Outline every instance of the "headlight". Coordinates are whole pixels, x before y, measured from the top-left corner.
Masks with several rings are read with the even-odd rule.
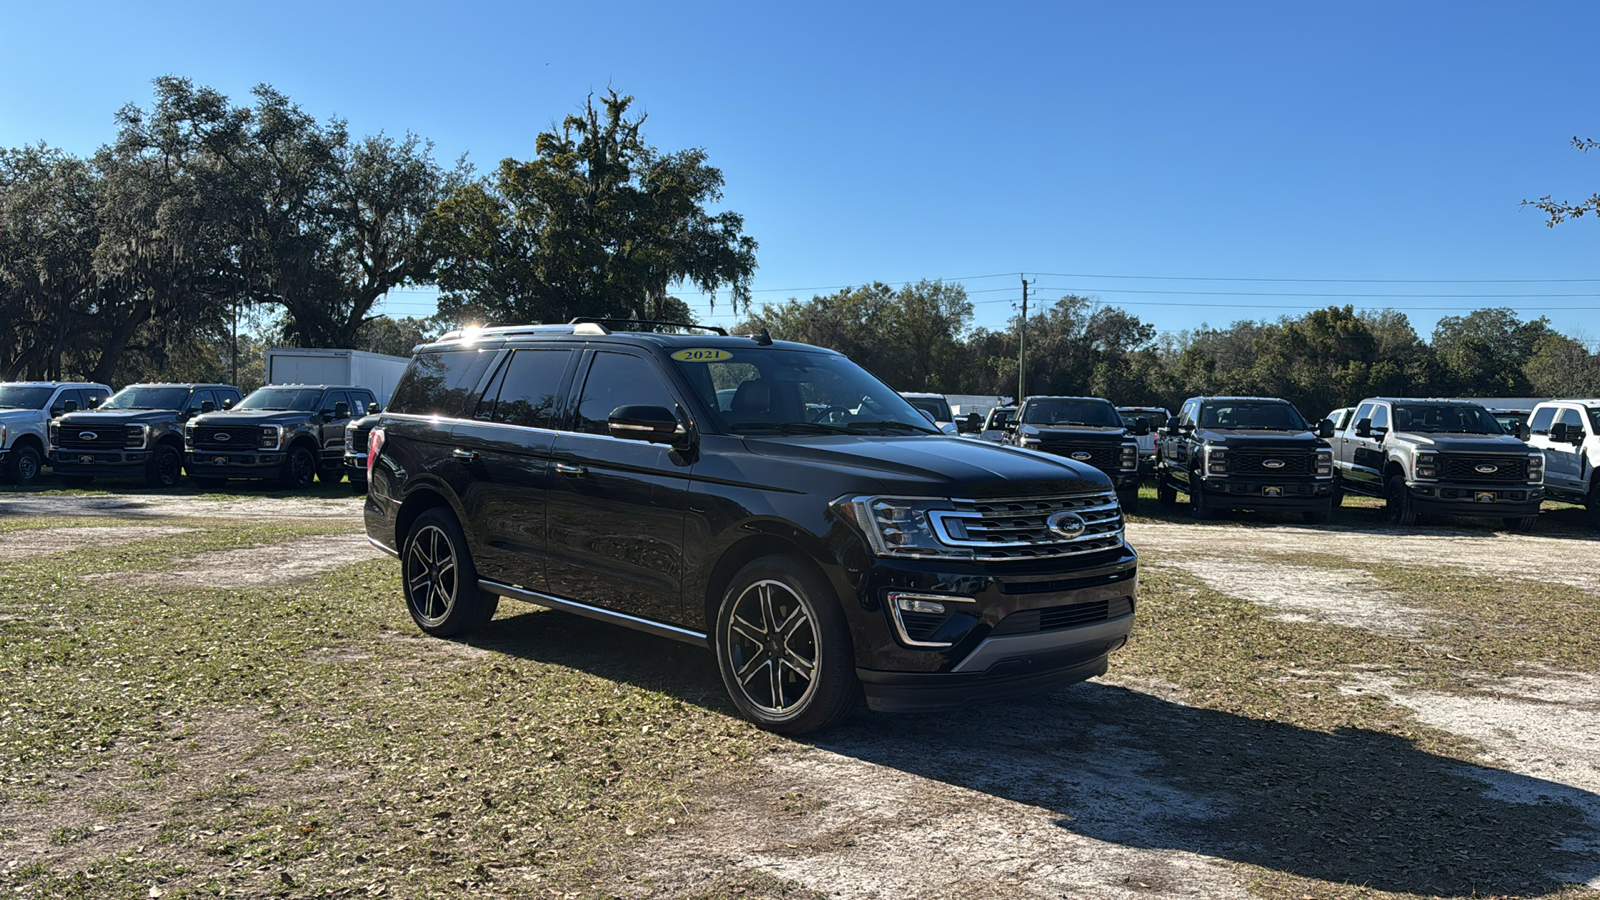
[[[1415,460],[1415,474],[1417,478],[1434,479],[1438,477],[1437,457],[1436,453],[1418,453]]]
[[[258,449],[265,450],[278,450],[282,441],[283,427],[276,425],[265,425],[260,427],[258,442]]]
[[[953,513],[954,509],[948,500],[937,498],[900,498],[856,497],[837,500],[834,507],[844,516],[854,522],[866,537],[876,555],[895,557],[923,557],[927,556],[972,557],[972,551],[953,548],[941,543],[935,529],[935,515],[940,512]]]
[[[1139,449],[1137,443],[1126,444],[1121,447],[1121,469],[1134,469],[1138,467],[1139,461]]]
[[[1321,449],[1316,451],[1315,464],[1315,474],[1319,476],[1328,476],[1332,474],[1333,465],[1331,449]]]
[[[7,430],[7,426],[0,424],[0,448],[5,447],[8,432]]]
[[[1529,454],[1528,462],[1527,475],[1527,481],[1541,483],[1544,479],[1544,468],[1545,460],[1542,453]]]
[[[1227,452],[1225,448],[1207,446],[1204,450],[1204,466],[1206,475],[1227,474]]]
[[[1038,429],[1030,426],[1023,426],[1019,425],[1018,432],[1020,445],[1026,448],[1037,448],[1041,446],[1042,442],[1040,438]]]
[[[146,445],[148,437],[148,425],[128,425],[126,428],[124,449],[133,450],[143,449]]]
[[[51,446],[59,446],[59,424],[55,422],[51,422],[48,426],[48,440]]]

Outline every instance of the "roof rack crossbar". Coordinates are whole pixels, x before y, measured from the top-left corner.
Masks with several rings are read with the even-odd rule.
[[[614,325],[647,325],[706,330],[720,336],[727,336],[728,332],[723,328],[719,326],[657,320],[604,317],[575,317],[568,324],[572,325],[587,324],[598,325],[607,328]]]

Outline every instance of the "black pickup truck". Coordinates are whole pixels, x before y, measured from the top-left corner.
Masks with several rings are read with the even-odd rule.
[[[217,485],[228,479],[274,479],[283,487],[306,488],[319,477],[324,481],[339,481],[344,475],[345,428],[355,410],[364,410],[375,400],[370,390],[358,386],[300,385],[269,385],[255,391],[229,411],[201,416],[189,423],[184,433],[189,475],[202,485]]]
[[[1299,511],[1308,523],[1327,522],[1334,504],[1333,452],[1325,439],[1333,435],[1332,423],[1325,420],[1312,427],[1291,403],[1279,398],[1218,396],[1190,398],[1183,403],[1178,416],[1168,419],[1160,435],[1156,468],[1157,496],[1161,504],[1175,504],[1177,493],[1187,493],[1192,516],[1203,520],[1218,510]]]
[[[69,412],[49,424],[50,462],[57,475],[72,483],[86,483],[96,476],[142,476],[151,487],[174,487],[182,480],[184,460],[182,430],[186,422],[206,412],[230,406],[240,400],[240,390],[225,384],[130,384],[91,411]]]
[[[1128,428],[1112,403],[1104,398],[1068,396],[1031,396],[1025,398],[1014,419],[1005,424],[1006,437],[1004,443],[1064,457],[1094,467],[1111,478],[1123,508],[1133,511],[1137,506],[1140,477],[1137,436],[1149,433],[1148,425]]]

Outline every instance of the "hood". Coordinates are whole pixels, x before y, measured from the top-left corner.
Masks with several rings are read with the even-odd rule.
[[[0,421],[37,420],[45,411],[37,409],[17,408],[0,408]]]
[[[1407,444],[1421,450],[1432,450],[1440,452],[1491,453],[1528,452],[1529,448],[1525,442],[1511,435],[1428,433],[1405,432],[1391,433],[1389,440]]]
[[[1052,455],[981,441],[942,437],[841,435],[812,437],[744,437],[747,449],[753,453],[826,469],[831,473],[850,472],[878,481],[882,493],[921,496],[992,498],[1056,495],[1112,489],[1109,479],[1095,468]],[[863,484],[862,493],[873,490]]]
[[[1196,439],[1209,444],[1221,444],[1231,448],[1274,450],[1303,450],[1329,447],[1327,443],[1310,431],[1292,432],[1268,430],[1219,429],[1197,428],[1194,433]]]
[[[65,414],[57,420],[62,428],[81,427],[87,428],[123,425],[130,425],[177,421],[179,414],[176,410],[99,410],[76,412]]]
[[[1066,439],[1089,443],[1101,443],[1120,444],[1131,436],[1127,429],[1121,426],[1082,426],[1054,425],[1044,426],[1025,424],[1019,426],[1019,433],[1038,436],[1041,440]]]
[[[191,420],[195,427],[230,425],[283,425],[305,423],[315,418],[315,414],[307,411],[291,410],[260,410],[252,409],[209,412]]]

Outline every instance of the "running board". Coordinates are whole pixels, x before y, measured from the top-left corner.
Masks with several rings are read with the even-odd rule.
[[[526,602],[587,617],[651,634],[676,640],[702,647],[709,647],[709,640],[705,634],[674,626],[596,607],[481,578],[477,584],[481,590],[502,597]]]

